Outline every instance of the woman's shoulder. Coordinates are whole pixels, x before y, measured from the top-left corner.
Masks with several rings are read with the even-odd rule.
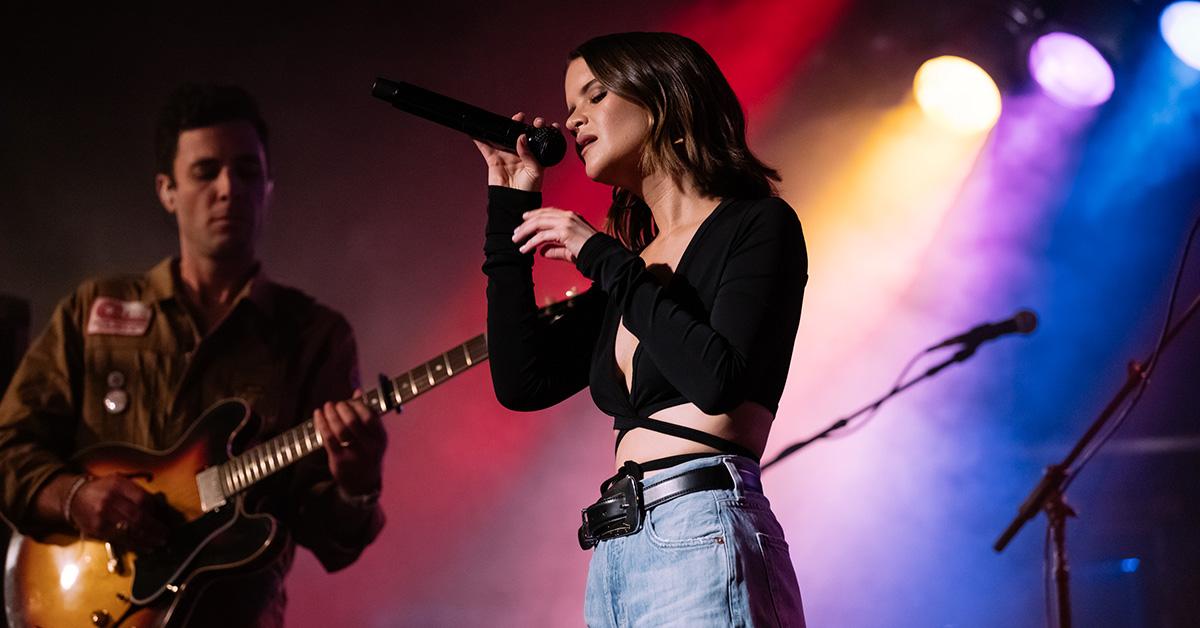
[[[727,217],[744,229],[799,229],[800,222],[796,212],[784,199],[775,196],[752,199],[728,199],[724,212]]]

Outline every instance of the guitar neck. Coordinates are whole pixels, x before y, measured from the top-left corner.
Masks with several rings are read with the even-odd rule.
[[[228,498],[249,488],[265,478],[278,472],[323,447],[323,439],[310,418],[302,424],[252,448],[218,466],[207,469],[201,474],[216,482],[222,496]],[[481,334],[447,351],[417,367],[393,379],[381,376],[380,388],[363,393],[363,402],[382,414],[395,409],[487,359],[489,353],[485,334]],[[205,478],[198,478],[203,486]]]

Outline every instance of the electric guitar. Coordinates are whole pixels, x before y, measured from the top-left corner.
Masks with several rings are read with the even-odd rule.
[[[267,565],[282,550],[286,533],[273,515],[253,512],[246,502],[246,490],[322,448],[322,438],[311,420],[247,449],[260,421],[245,400],[227,398],[210,407],[173,446],[162,452],[125,444],[98,444],[79,451],[74,461],[94,477],[121,473],[152,494],[160,495],[178,517],[162,549],[136,552],[116,544],[57,533],[39,541],[16,533],[10,541],[5,570],[5,606],[12,628],[96,626],[138,628],[183,625],[196,595],[214,577]],[[487,336],[482,333],[392,380],[380,375],[380,388],[363,394],[363,402],[382,414],[394,410],[458,374],[488,359]],[[539,318],[555,320],[575,301],[570,299],[539,309]]]

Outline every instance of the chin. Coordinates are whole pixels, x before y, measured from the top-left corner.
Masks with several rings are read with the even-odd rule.
[[[611,173],[598,162],[585,163],[585,173],[589,179],[595,182],[607,185],[615,185]]]

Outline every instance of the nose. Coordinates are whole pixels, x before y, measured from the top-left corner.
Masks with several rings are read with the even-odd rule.
[[[233,198],[240,193],[241,186],[238,178],[232,171],[231,167],[225,166],[220,171],[215,181],[215,187],[219,200],[227,201]]]
[[[566,119],[566,129],[573,135],[577,134],[579,129],[585,123],[585,117],[579,109],[577,109]]]

